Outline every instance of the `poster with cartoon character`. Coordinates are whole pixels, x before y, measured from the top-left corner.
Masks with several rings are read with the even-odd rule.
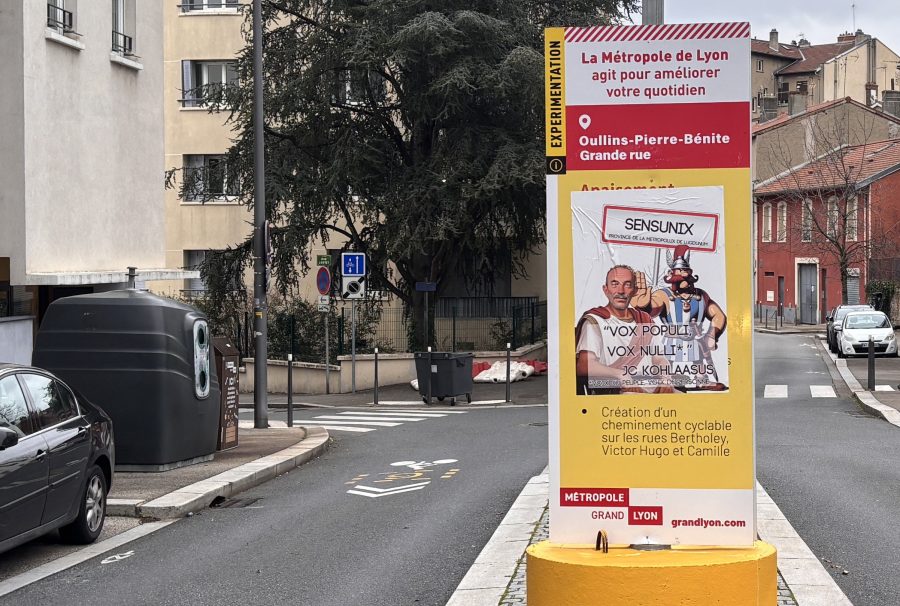
[[[728,355],[725,301],[726,260],[722,238],[724,231],[724,196],[722,186],[572,192],[571,199],[574,274],[576,387],[578,395],[695,393],[728,391]]]

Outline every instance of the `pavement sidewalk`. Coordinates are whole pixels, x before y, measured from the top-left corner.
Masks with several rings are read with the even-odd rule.
[[[530,544],[546,539],[548,534],[549,479],[546,470],[529,481],[448,602],[446,606],[506,606],[526,604],[526,560],[525,551]],[[778,552],[778,606],[853,606],[815,555],[797,533],[761,485],[757,484],[757,532],[761,539],[775,546]],[[846,361],[833,357],[840,375],[864,406],[868,400],[870,409],[890,420],[891,411],[897,415],[900,424],[900,391],[865,392],[860,386],[859,375],[865,376],[865,366],[853,364],[848,367]],[[775,328],[756,327],[755,332],[783,334],[806,334],[822,337],[816,339],[820,346],[825,333],[825,325],[801,325]],[[894,361],[897,375],[882,373],[882,379],[889,379],[895,386],[900,380],[900,362]]]
[[[289,429],[239,429],[239,446],[229,450],[217,452],[212,460],[162,472],[116,472],[107,504],[109,515],[138,517],[146,519],[162,519],[177,518],[206,508],[218,498],[226,499],[288,471],[317,456],[328,446],[328,431],[319,427],[297,427]]]

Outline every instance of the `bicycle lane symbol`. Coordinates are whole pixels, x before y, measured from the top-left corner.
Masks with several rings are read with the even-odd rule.
[[[374,480],[372,484],[392,484],[384,488],[359,484],[357,482],[369,476],[361,473],[348,483],[354,485],[347,493],[372,498],[378,498],[408,492],[422,490],[432,482],[434,467],[456,463],[457,459],[442,459],[433,461],[400,461],[389,464],[393,467],[406,467],[409,471],[401,470],[378,473],[383,478]],[[440,474],[440,479],[450,479],[458,472],[459,468],[452,468]]]

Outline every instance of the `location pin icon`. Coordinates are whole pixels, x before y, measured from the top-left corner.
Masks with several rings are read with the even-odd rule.
[[[591,123],[591,119],[589,115],[582,114],[578,120],[580,126],[585,130],[589,127]]]

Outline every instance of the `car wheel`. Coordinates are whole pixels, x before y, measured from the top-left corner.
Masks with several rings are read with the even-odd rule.
[[[98,466],[94,465],[89,470],[77,517],[72,523],[60,528],[60,535],[64,541],[72,543],[85,544],[94,542],[100,534],[104,525],[107,500],[107,483],[104,475]]]

